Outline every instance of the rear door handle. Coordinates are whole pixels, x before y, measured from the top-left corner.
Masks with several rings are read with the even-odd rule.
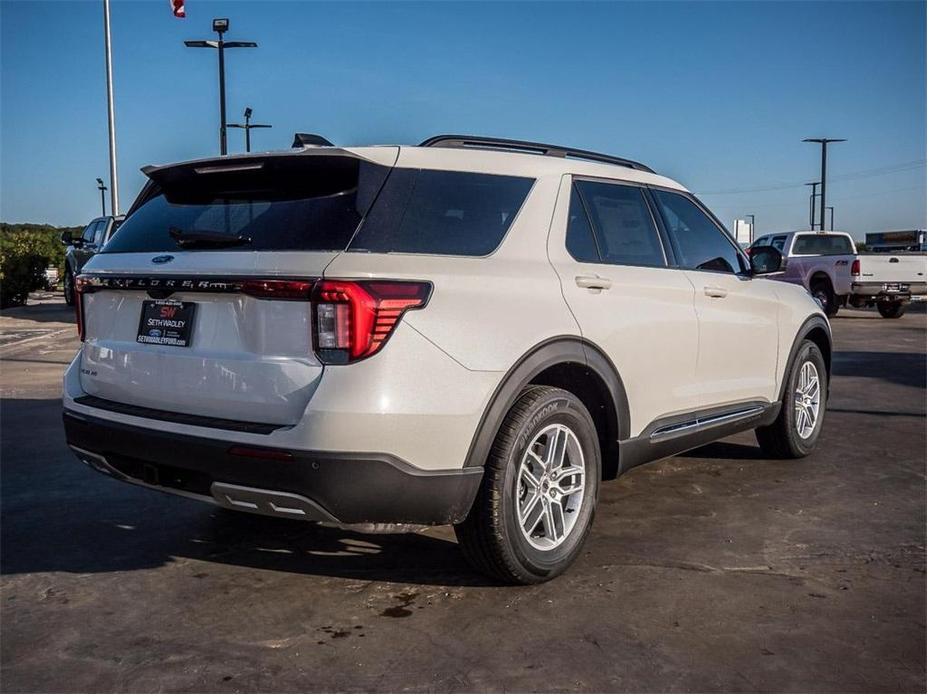
[[[606,290],[610,288],[612,283],[609,279],[595,275],[586,275],[582,276],[576,276],[575,281],[578,287],[587,289]]]
[[[728,294],[727,290],[720,287],[710,286],[704,286],[704,292],[706,296],[714,298],[725,298]]]

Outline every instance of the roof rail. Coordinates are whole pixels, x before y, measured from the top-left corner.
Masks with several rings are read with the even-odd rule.
[[[418,146],[432,147],[494,149],[537,154],[554,157],[579,159],[617,165],[651,173],[655,173],[652,169],[641,163],[631,160],[591,151],[534,142],[479,136],[447,135],[439,135],[428,138]]]

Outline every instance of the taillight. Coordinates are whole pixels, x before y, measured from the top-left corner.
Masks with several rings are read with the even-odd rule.
[[[343,364],[369,357],[379,351],[388,339],[405,311],[424,307],[431,293],[431,283],[396,281],[358,281],[324,280],[316,284],[312,293],[313,327],[315,349],[321,361],[330,364]]]
[[[281,280],[272,279],[268,280],[244,280],[241,284],[241,292],[247,295],[263,299],[292,300],[309,300],[313,285],[313,281],[299,280]]]
[[[80,341],[85,341],[85,326],[83,316],[83,297],[85,290],[92,283],[89,279],[82,276],[77,276],[74,281],[74,290],[75,294],[74,298],[75,314],[78,333]]]
[[[861,267],[860,260],[857,258],[853,260],[851,267],[851,276],[859,276],[861,273]]]

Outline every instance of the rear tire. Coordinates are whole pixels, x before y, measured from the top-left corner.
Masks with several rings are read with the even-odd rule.
[[[75,302],[74,281],[73,275],[69,267],[65,269],[63,282],[64,298],[67,306],[73,306]]]
[[[575,560],[589,531],[594,515],[601,475],[601,456],[596,428],[588,410],[576,396],[562,389],[546,386],[530,386],[524,389],[504,420],[486,463],[480,490],[466,519],[454,527],[462,551],[473,566],[482,572],[505,583],[534,584],[549,580],[561,573]]]
[[[905,314],[906,306],[903,302],[897,301],[891,302],[878,302],[877,307],[881,317],[890,319],[899,318]]]
[[[809,340],[803,340],[787,377],[779,416],[771,425],[757,428],[754,433],[762,450],[769,458],[803,458],[812,452],[822,429],[828,389],[826,365],[820,350],[816,344]]]
[[[811,286],[811,293],[821,306],[823,311],[829,318],[836,316],[839,310],[839,306],[831,285],[828,280],[817,280]]]

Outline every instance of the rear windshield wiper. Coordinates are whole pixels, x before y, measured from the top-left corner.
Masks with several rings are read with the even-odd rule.
[[[172,226],[169,230],[170,235],[181,248],[206,247],[211,247],[215,248],[248,245],[252,243],[251,237],[240,235],[234,235],[212,231],[185,231]]]

